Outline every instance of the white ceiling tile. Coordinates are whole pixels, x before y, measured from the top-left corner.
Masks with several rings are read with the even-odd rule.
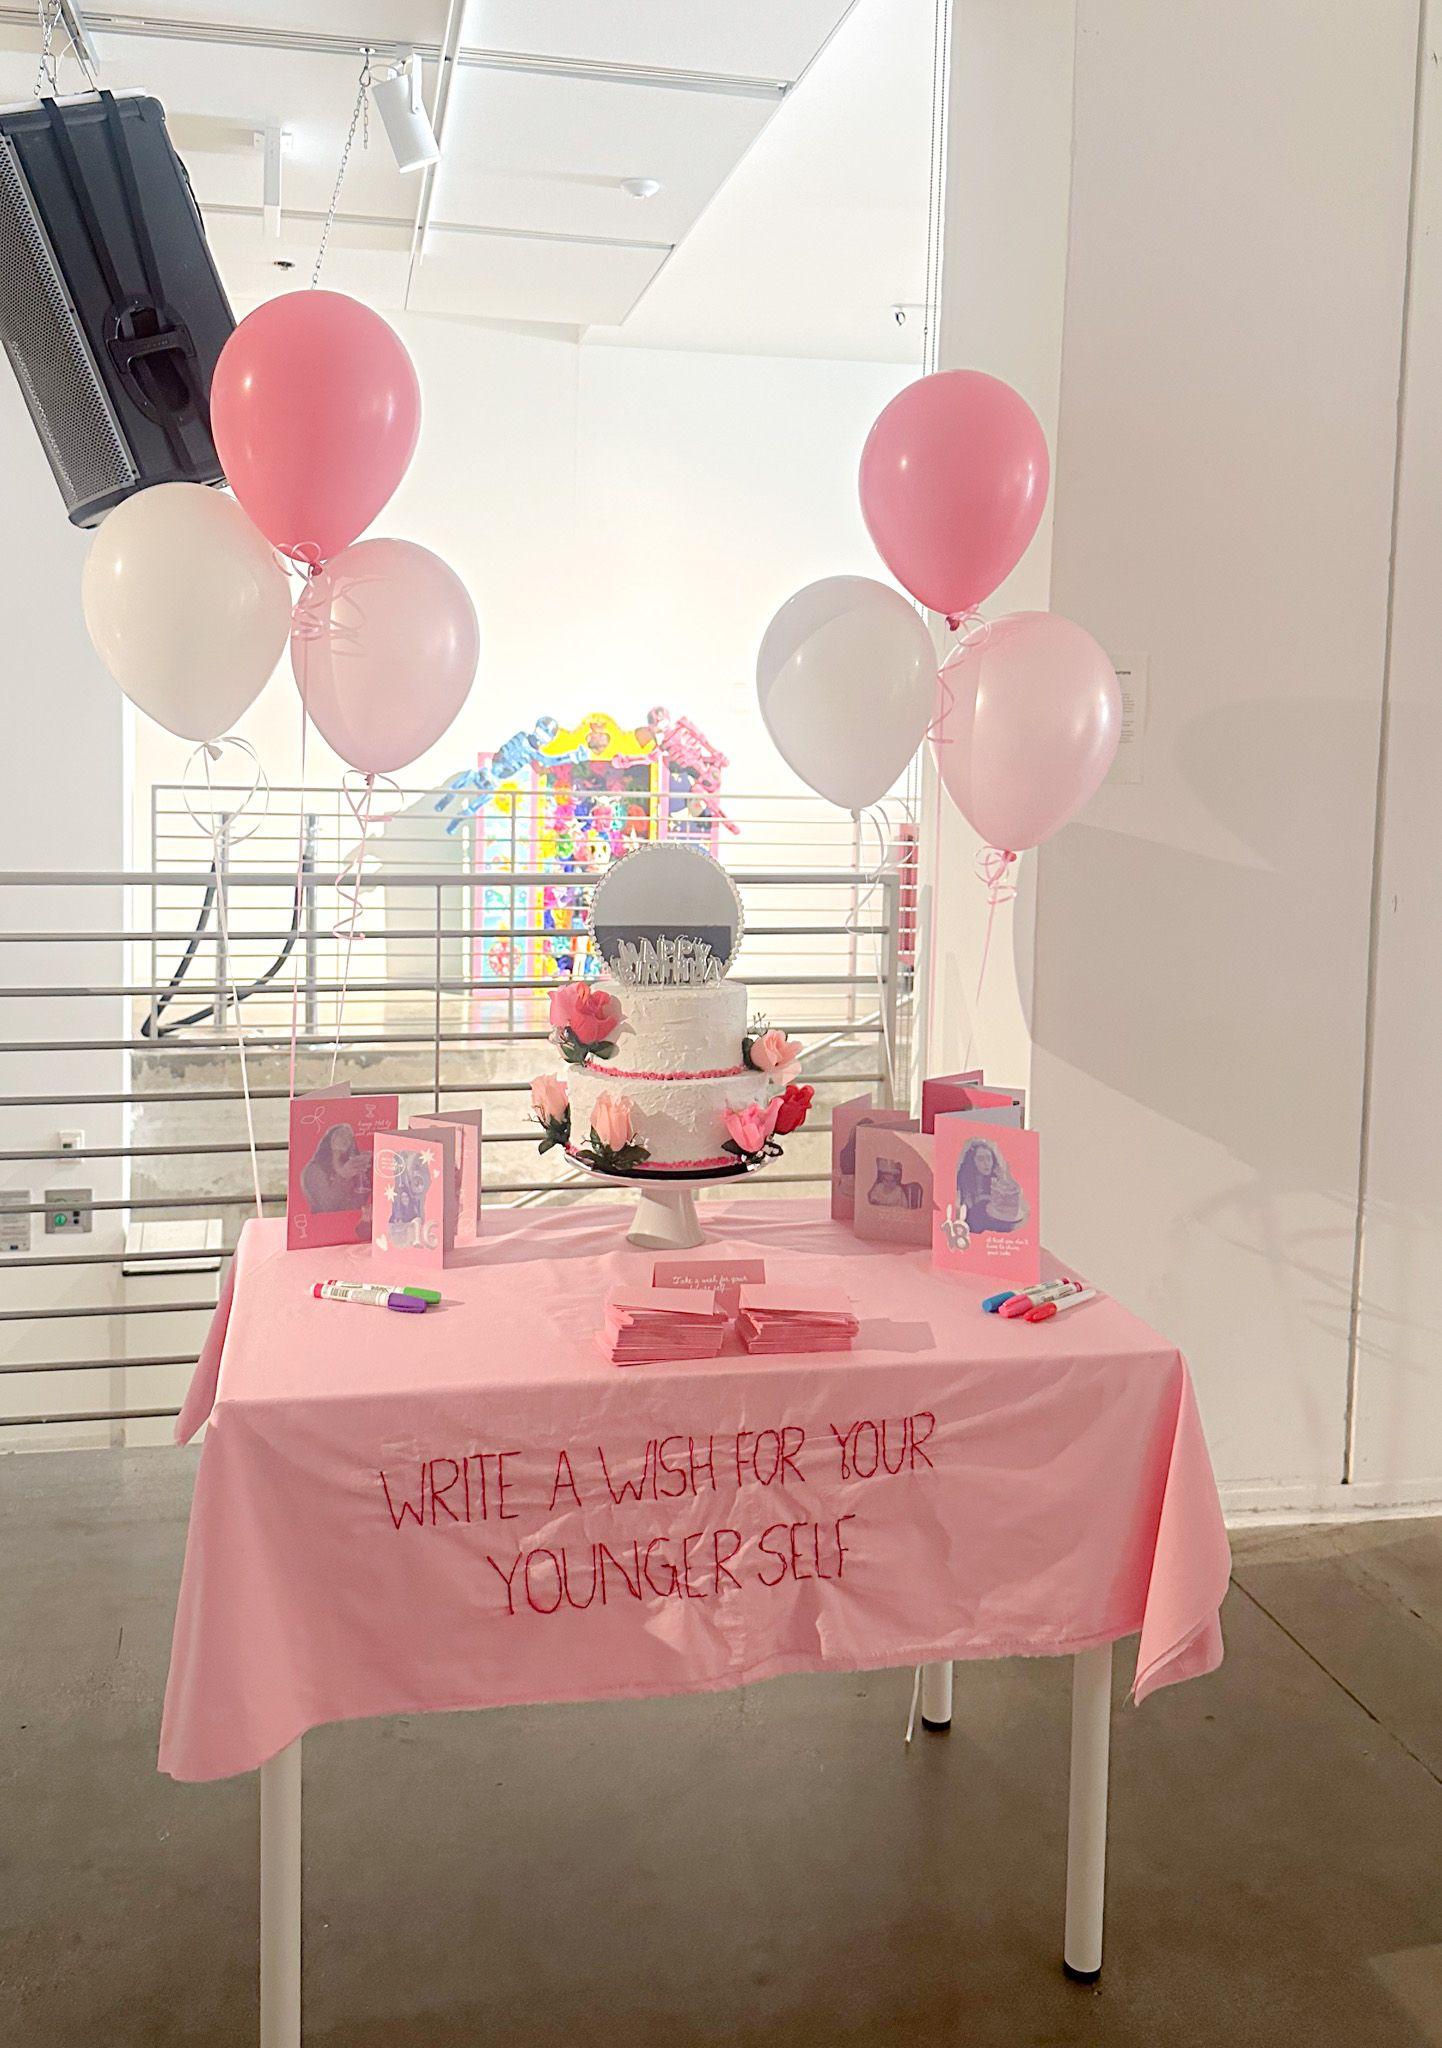
[[[456,77],[432,213],[437,219],[670,244],[680,239],[766,123],[770,108],[754,100],[610,84],[462,69]],[[620,179],[654,177],[662,188],[651,200],[638,201],[620,189]]]
[[[468,0],[461,39],[466,46],[788,81],[797,78],[846,11],[852,0],[707,0]]]
[[[457,314],[497,320],[574,326],[597,320],[619,323],[664,258],[663,252],[499,235],[431,231],[410,300],[412,311]]]

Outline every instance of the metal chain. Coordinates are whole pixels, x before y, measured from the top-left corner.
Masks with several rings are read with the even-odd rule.
[[[37,10],[41,44],[34,89],[35,98],[47,96],[58,97],[58,69],[53,44],[61,13],[59,0],[38,0]]]
[[[363,48],[356,100],[352,112],[332,195],[321,233],[310,283],[312,290],[318,285],[331,231],[335,221],[343,182],[359,125],[361,130],[363,150],[369,151],[369,111],[373,50],[368,46]]]

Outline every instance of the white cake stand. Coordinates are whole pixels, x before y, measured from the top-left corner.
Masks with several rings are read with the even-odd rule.
[[[590,1165],[567,1149],[566,1155],[571,1164],[591,1178],[621,1188],[633,1189],[639,1198],[626,1239],[637,1248],[659,1251],[678,1251],[696,1248],[706,1241],[696,1211],[694,1190],[731,1184],[763,1170],[773,1162],[767,1158],[738,1162],[734,1168],[716,1169],[698,1174],[618,1173]]]

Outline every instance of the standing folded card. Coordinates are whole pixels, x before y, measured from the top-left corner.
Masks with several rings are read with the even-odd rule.
[[[856,1129],[856,1165],[853,1228],[857,1236],[891,1243],[929,1245],[932,1239],[934,1137],[911,1130],[863,1124]]]
[[[918,1122],[903,1111],[878,1107],[870,1095],[862,1095],[836,1106],[832,1114],[832,1164],[831,1215],[834,1220],[853,1221],[857,1180],[856,1141],[859,1129],[871,1126],[916,1131]]]
[[[422,1133],[439,1128],[453,1128],[457,1138],[455,1171],[457,1203],[455,1241],[460,1247],[475,1244],[480,1236],[482,1109],[477,1108],[412,1116],[408,1122],[408,1130]]]
[[[933,1264],[942,1269],[970,1273],[1016,1289],[1035,1284],[1040,1279],[1039,1142],[1037,1134],[1002,1125],[977,1123],[968,1113],[938,1115],[934,1137]]]
[[[374,1211],[373,1242],[380,1249],[416,1266],[443,1268],[456,1242],[456,1167],[459,1133],[448,1125],[424,1131],[387,1131],[376,1135],[374,1150]]]
[[[346,1092],[329,1092],[296,1098],[290,1102],[287,1215],[287,1248],[329,1247],[371,1238],[372,1154],[376,1132],[394,1128],[398,1111],[397,1095],[356,1097]]]
[[[1025,1091],[987,1087],[978,1072],[961,1075],[929,1078],[923,1082],[921,1128],[926,1133],[934,1132],[936,1116],[946,1113],[967,1113],[979,1120],[1018,1128],[1025,1124]]]

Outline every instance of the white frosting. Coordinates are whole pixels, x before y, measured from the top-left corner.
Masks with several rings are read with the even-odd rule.
[[[682,1076],[711,1076],[744,1066],[743,1043],[746,1028],[748,995],[745,985],[728,981],[692,987],[635,987],[605,977],[596,985],[619,1002],[623,1021],[615,1036],[615,1059],[593,1062],[597,1069],[628,1079]]]
[[[711,1163],[725,1159],[725,1110],[764,1103],[781,1090],[774,1078],[745,1066],[743,1048],[749,999],[745,985],[727,980],[695,987],[640,987],[604,977],[597,984],[620,1003],[623,1020],[615,1035],[615,1058],[563,1067],[571,1108],[572,1147],[588,1143],[593,1105],[602,1092],[631,1101],[635,1133],[650,1153],[649,1166]]]

